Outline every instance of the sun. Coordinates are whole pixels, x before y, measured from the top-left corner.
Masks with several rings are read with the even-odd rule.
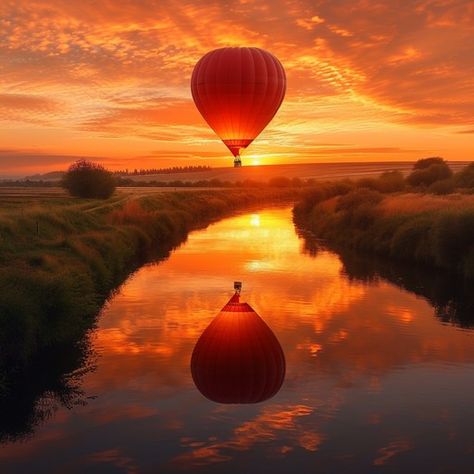
[[[252,214],[250,220],[250,225],[254,227],[260,227],[260,215],[258,214]]]

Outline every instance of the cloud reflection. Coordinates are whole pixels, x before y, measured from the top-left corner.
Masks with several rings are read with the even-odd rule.
[[[445,284],[412,271],[412,281],[405,274],[375,266],[373,261],[356,262],[322,249],[307,255],[291,224],[291,209],[273,209],[258,213],[260,226],[252,226],[250,214],[232,217],[190,235],[188,241],[165,262],[143,267],[122,286],[104,310],[92,339],[98,358],[96,372],[85,374],[81,389],[94,398],[86,406],[72,410],[60,409],[49,422],[37,427],[35,437],[20,444],[0,446],[0,455],[4,469],[21,464],[28,473],[43,459],[63,468],[68,457],[77,459],[77,470],[123,463],[145,471],[153,464],[153,469],[169,471],[201,467],[207,471],[228,469],[237,458],[243,470],[264,458],[270,467],[292,465],[302,469],[319,462],[322,470],[357,470],[364,473],[382,466],[398,471],[408,459],[425,459],[430,467],[449,468],[445,459],[467,459],[471,426],[467,417],[474,385],[472,332],[467,329],[473,316],[461,293],[449,293]],[[258,404],[217,404],[205,399],[195,388],[188,366],[195,343],[213,320],[224,299],[231,297],[229,282],[243,279],[246,300],[265,318],[285,352],[286,372],[284,385],[273,398]],[[255,273],[246,268],[249,261],[263,261],[269,270]],[[443,446],[438,459],[432,449],[435,442]]]

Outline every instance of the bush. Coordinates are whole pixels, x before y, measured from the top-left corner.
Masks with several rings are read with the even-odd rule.
[[[335,209],[337,213],[341,213],[340,217],[341,219],[342,228],[347,226],[355,228],[365,228],[371,224],[376,218],[378,212],[376,208],[383,198],[382,194],[377,191],[364,188],[359,188],[339,197]]]
[[[291,181],[289,178],[283,177],[273,177],[275,178],[271,178],[268,182],[269,187],[290,187],[291,185]]]
[[[453,192],[455,188],[455,182],[452,177],[447,179],[443,179],[443,180],[436,181],[429,186],[428,191],[431,193],[439,195],[445,195],[449,194]]]
[[[359,207],[365,205],[369,205],[374,206],[382,201],[383,197],[379,192],[363,188],[361,188],[350,192],[340,197],[336,206],[336,211],[352,211]]]
[[[427,240],[431,232],[432,224],[430,218],[423,216],[416,216],[406,220],[398,226],[390,240],[390,255],[401,260],[413,260],[420,259],[429,247]]]
[[[105,199],[111,196],[115,190],[116,183],[113,174],[100,165],[84,160],[79,160],[70,166],[63,178],[62,185],[71,195],[84,198],[94,198]]]
[[[457,186],[468,188],[474,188],[474,163],[471,163],[454,175],[454,178]]]
[[[466,256],[469,254],[473,247],[474,235],[474,213],[471,209],[468,209],[457,212],[445,212],[440,214],[436,220],[433,235],[435,244],[434,249],[436,262],[439,266],[447,268],[452,267],[456,268],[457,265],[462,265]]]
[[[355,183],[355,187],[358,188],[364,188],[374,190],[378,190],[378,181],[376,178],[368,177],[364,177],[366,178],[361,178],[356,181]]]
[[[381,174],[381,175],[378,179],[378,183],[377,190],[384,193],[388,193],[401,191],[405,189],[405,182],[403,174],[399,171],[389,171]]]
[[[295,204],[295,214],[305,214],[311,212],[315,206],[321,202],[336,196],[341,196],[346,194],[353,190],[353,183],[346,181],[334,181],[336,182],[324,183],[320,183],[318,187],[310,188],[302,194],[302,198],[299,202]]]
[[[359,180],[354,186],[364,185],[364,187],[349,187],[343,192],[332,192],[337,189],[337,183],[330,183],[301,194],[300,201],[295,204],[293,211],[294,222],[299,229],[310,231],[319,239],[324,239],[334,248],[348,248],[361,250],[415,263],[426,264],[470,277],[474,277],[474,209],[470,208],[470,198],[443,199],[424,196],[421,203],[417,203],[421,196],[415,194],[406,194],[400,197],[386,195],[372,188],[378,180],[370,179]],[[455,179],[451,177],[434,181],[428,188],[431,192],[438,194],[449,194],[455,187]],[[414,173],[431,173],[444,165],[434,163],[427,168],[415,170]],[[474,164],[468,167],[474,175]]]
[[[431,157],[427,158],[421,159],[416,162],[413,167],[414,170],[421,170],[429,168],[433,165],[441,165],[446,164],[444,159],[440,157]]]
[[[408,183],[413,186],[423,186],[427,187],[437,181],[451,178],[452,172],[446,162],[441,158],[427,158],[418,161],[414,166],[414,170],[407,178]]]

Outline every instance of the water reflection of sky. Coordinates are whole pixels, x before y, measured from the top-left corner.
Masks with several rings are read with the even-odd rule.
[[[50,422],[38,427],[34,437],[24,442],[0,447],[0,464],[9,472],[180,472],[192,469],[198,472],[251,472],[261,462],[274,472],[379,472],[408,472],[416,465],[419,472],[438,472],[450,468],[454,472],[471,472],[474,461],[474,442],[469,432],[474,418],[474,406],[471,401],[474,390],[474,340],[471,332],[440,323],[427,301],[384,281],[366,283],[346,278],[337,255],[322,250],[314,258],[302,252],[302,243],[293,230],[290,209],[276,209],[230,218],[197,232],[164,263],[147,265],[131,277],[106,307],[92,339],[98,358],[97,369],[84,377],[83,387],[89,399],[86,405],[58,411]],[[277,395],[268,401],[254,405],[219,405],[204,398],[195,387],[188,367],[195,341],[230,297],[234,280],[244,281],[243,300],[248,301],[272,329],[284,350],[287,365],[285,382]]]

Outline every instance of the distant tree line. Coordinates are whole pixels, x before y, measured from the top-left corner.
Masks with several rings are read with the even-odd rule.
[[[290,178],[282,176],[274,177],[265,182],[250,179],[235,181],[222,180],[217,178],[205,180],[180,180],[162,181],[158,180],[136,181],[130,176],[135,176],[135,172],[123,176],[118,172],[111,173],[100,166],[81,159],[71,166],[63,178],[62,184],[74,195],[81,196],[75,187],[78,180],[79,186],[85,189],[83,197],[103,197],[112,192],[115,186],[130,187],[177,187],[228,188],[256,188],[264,186],[276,188],[299,187],[315,187],[320,186],[322,181],[314,179]],[[414,164],[412,172],[405,177],[400,171],[388,171],[383,173],[378,177],[367,177],[356,180],[345,180],[353,183],[358,187],[371,189],[383,193],[400,192],[404,191],[437,194],[448,194],[453,192],[468,193],[474,193],[474,162],[468,164],[458,172],[453,173],[445,160],[440,157],[430,157],[419,160]],[[57,186],[57,181],[15,180],[0,181],[0,187],[9,187],[13,186],[30,187]],[[180,169],[184,172],[193,169],[197,171],[211,168],[203,166],[169,168],[165,170],[173,170]],[[139,170],[155,174],[158,170]],[[99,187],[95,192],[91,191],[94,186]]]
[[[276,177],[272,178],[267,181],[260,181],[249,179],[234,181],[222,180],[215,178],[208,180],[186,181],[181,180],[163,181],[156,180],[142,181],[136,181],[130,178],[116,177],[117,186],[128,187],[200,187],[223,188],[260,188],[266,186],[276,188],[283,188],[307,186],[315,186],[318,181],[312,178],[308,179],[280,177]]]
[[[189,166],[177,166],[166,168],[135,169],[131,171],[127,169],[125,170],[114,171],[113,174],[117,176],[132,176],[143,175],[166,174],[197,172],[208,171],[212,167],[203,165],[191,165]]]

